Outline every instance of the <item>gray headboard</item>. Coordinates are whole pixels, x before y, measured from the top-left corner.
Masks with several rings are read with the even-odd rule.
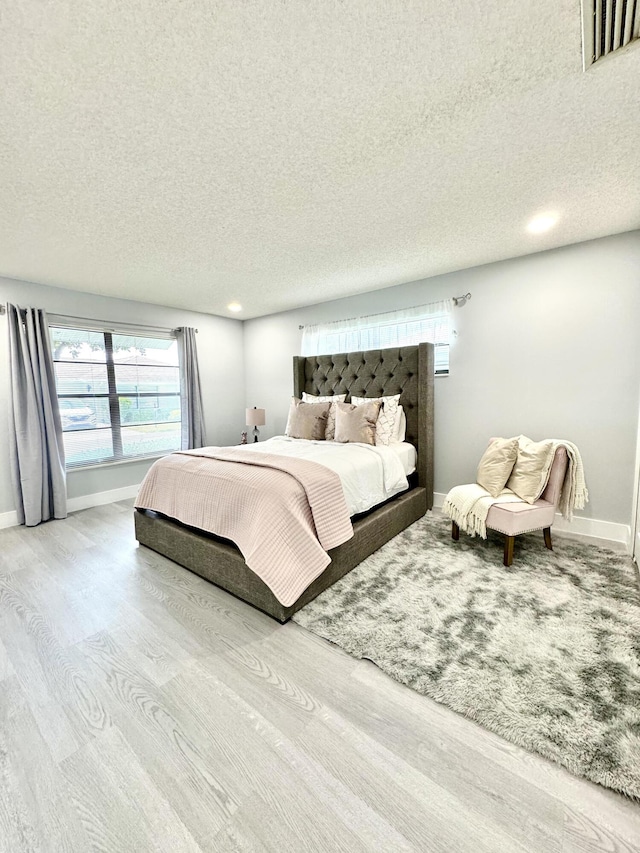
[[[406,440],[414,444],[418,453],[418,484],[427,488],[427,505],[430,510],[433,504],[433,458],[434,348],[432,344],[423,343],[416,346],[304,357],[296,356],[293,360],[295,397],[301,397],[303,391],[315,395],[346,394],[363,397],[373,397],[400,394],[400,403],[404,408],[407,420]]]

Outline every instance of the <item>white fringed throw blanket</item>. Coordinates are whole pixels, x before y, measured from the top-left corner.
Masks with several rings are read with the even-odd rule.
[[[482,486],[475,483],[455,487],[448,493],[442,508],[443,513],[447,515],[464,531],[472,536],[478,535],[486,539],[486,519],[491,506],[495,504],[521,502],[521,498],[506,487],[497,498],[493,498]],[[568,457],[568,466],[558,506],[564,518],[572,520],[574,509],[583,509],[588,499],[588,492],[585,481],[583,464],[578,448],[571,441],[552,439],[547,474],[547,482],[556,449],[561,446],[566,449]]]
[[[554,455],[557,447],[562,446],[566,449],[569,459],[567,472],[558,506],[564,518],[571,521],[574,509],[583,509],[588,501],[588,490],[586,485],[582,460],[578,449],[575,444],[565,440],[552,440]]]
[[[504,503],[523,502],[520,498],[508,489],[504,489],[498,497],[494,498],[481,486],[475,483],[455,487],[448,493],[442,508],[442,512],[447,515],[464,531],[472,536],[480,535],[483,539],[487,537],[486,528],[486,520],[490,507],[496,503]]]

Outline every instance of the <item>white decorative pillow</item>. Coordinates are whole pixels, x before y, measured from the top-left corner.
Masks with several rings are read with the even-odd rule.
[[[389,445],[395,440],[394,437],[397,431],[396,422],[400,418],[399,409],[399,404],[400,394],[396,395],[373,398],[351,397],[351,402],[355,405],[361,405],[372,402],[381,402],[381,406],[376,425],[376,432],[375,445]]]
[[[407,426],[406,415],[403,406],[399,405],[398,410],[399,415],[397,419],[393,442],[404,442],[406,438],[406,424]]]
[[[326,395],[316,396],[303,392],[302,397],[302,401],[311,404],[315,404],[331,402],[325,435],[325,440],[334,440],[335,436],[336,410],[336,402],[344,402],[346,398],[346,394],[336,395]]]

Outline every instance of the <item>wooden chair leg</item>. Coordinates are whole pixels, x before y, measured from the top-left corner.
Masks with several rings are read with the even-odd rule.
[[[505,535],[504,556],[503,562],[506,567],[510,567],[513,562],[515,537],[513,536]]]
[[[543,529],[544,539],[545,545],[547,549],[553,550],[551,535],[551,529],[552,528],[548,527]]]
[[[459,527],[455,521],[452,521],[452,531],[451,535],[453,540],[458,541],[459,539],[459,534],[460,530]]]

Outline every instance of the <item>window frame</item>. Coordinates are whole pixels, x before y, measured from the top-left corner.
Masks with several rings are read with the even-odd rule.
[[[117,391],[116,368],[118,364],[114,357],[113,340],[114,335],[126,337],[165,340],[176,340],[174,331],[101,328],[97,325],[85,326],[64,322],[58,322],[50,316],[48,325],[50,334],[52,329],[64,329],[83,332],[95,332],[102,335],[104,343],[105,362],[89,361],[85,359],[74,360],[53,358],[57,402],[67,399],[76,400],[107,400],[110,422],[109,426],[97,427],[90,431],[110,431],[112,443],[112,455],[95,460],[70,464],[65,460],[65,469],[70,471],[161,457],[180,448],[130,455],[123,452],[122,430],[129,428],[122,424],[120,413],[120,398],[136,399],[169,397],[178,398],[180,412],[182,399],[181,388],[182,366],[178,357],[178,364],[170,366],[178,370],[178,391],[157,392]],[[107,391],[86,393],[58,392],[58,378],[55,369],[55,364],[105,364],[107,379]],[[143,421],[138,426],[147,426],[157,424],[182,424],[182,417],[176,421]],[[63,430],[63,435],[69,432],[80,432],[84,430]]]

